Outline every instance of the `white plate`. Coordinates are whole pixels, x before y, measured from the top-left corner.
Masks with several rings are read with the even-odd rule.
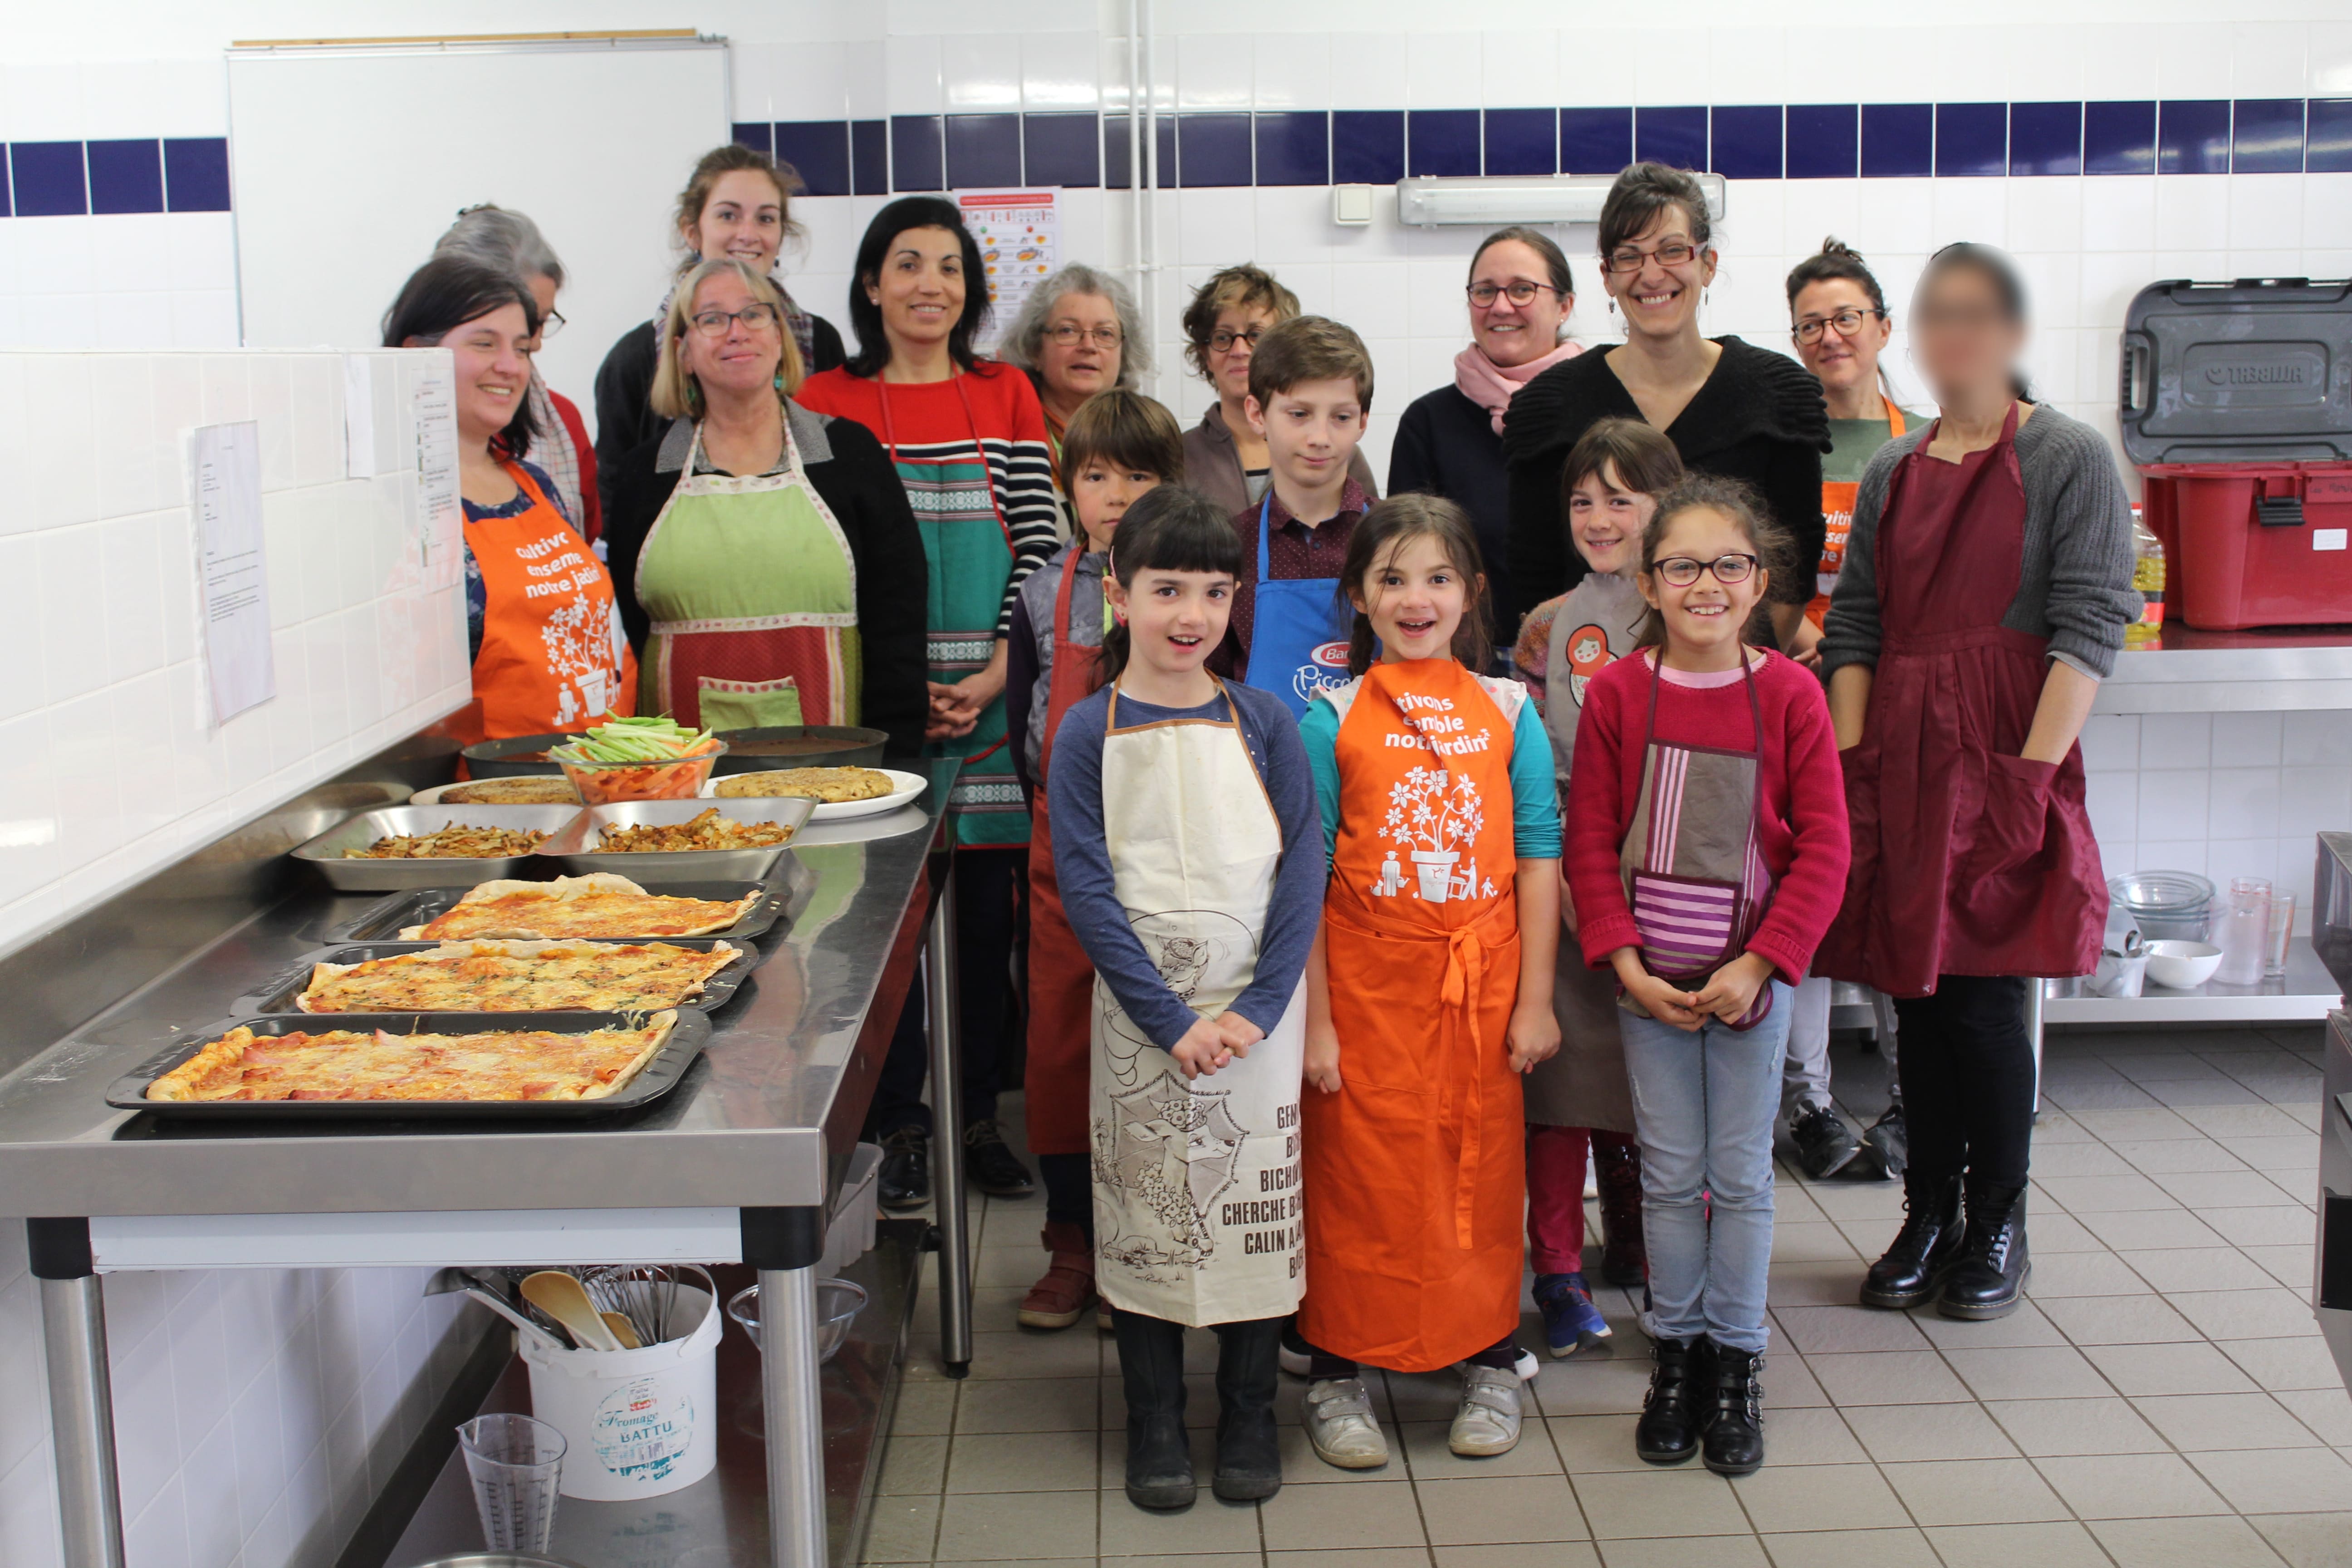
[[[417,791],[411,795],[409,804],[415,805],[433,805],[441,804],[446,792],[459,787],[464,784],[481,782],[478,780],[455,782]],[[580,803],[575,800],[568,802],[534,803],[568,805],[577,809]]]
[[[817,804],[810,820],[814,822],[832,821],[873,816],[898,809],[914,800],[927,786],[929,781],[922,776],[894,769],[873,769],[887,775],[895,785],[891,795],[857,801]],[[718,798],[717,786],[731,775],[716,775],[703,785],[700,794],[703,798]],[[784,769],[760,769],[756,772],[781,771]]]

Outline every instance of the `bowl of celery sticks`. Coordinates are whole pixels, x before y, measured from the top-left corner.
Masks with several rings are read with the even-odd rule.
[[[728,746],[708,731],[688,729],[666,717],[612,718],[549,752],[577,789],[583,803],[590,805],[633,800],[692,798],[698,794]]]

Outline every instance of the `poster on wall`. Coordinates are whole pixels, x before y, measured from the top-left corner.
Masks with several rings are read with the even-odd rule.
[[[205,671],[214,723],[218,724],[274,697],[274,670],[261,500],[258,424],[248,421],[196,427],[193,432],[190,451]]]
[[[460,498],[459,462],[455,411],[454,366],[449,359],[436,354],[417,370],[411,394],[419,514],[422,521],[421,555],[425,584],[428,590],[446,589],[463,582],[464,518]]]
[[[1030,292],[1058,266],[1058,206],[1055,188],[960,190],[952,194],[966,225],[980,247],[992,312],[989,348],[1018,313]]]

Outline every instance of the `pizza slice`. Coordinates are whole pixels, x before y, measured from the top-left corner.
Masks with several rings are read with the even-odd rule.
[[[544,881],[491,880],[470,889],[457,904],[430,922],[402,928],[401,939],[625,937],[645,939],[709,934],[736,924],[757,904],[762,893],[757,889],[737,900],[703,900],[652,894],[629,879],[612,872]]]
[[[505,1101],[604,1099],[621,1090],[658,1054],[677,1025],[677,1014],[666,1009],[638,1026],[570,1033],[551,1030],[489,1031],[462,1035],[341,1030],[268,1037],[240,1025],[149,1085],[146,1099],[166,1102],[403,1101]]]
[[[431,951],[394,955],[351,964],[319,963],[295,1006],[305,1013],[397,1012],[642,1011],[688,1003],[743,951],[721,942],[707,952],[666,943],[484,939],[446,942]]]

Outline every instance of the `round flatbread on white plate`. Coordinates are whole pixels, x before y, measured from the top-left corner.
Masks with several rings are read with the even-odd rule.
[[[819,803],[814,807],[811,822],[833,821],[879,815],[897,810],[913,801],[927,786],[928,781],[920,775],[890,768],[858,770],[885,775],[892,785],[889,793],[863,799]],[[719,785],[749,776],[748,774],[716,775],[703,785],[699,795],[706,798],[720,798],[718,792]]]

